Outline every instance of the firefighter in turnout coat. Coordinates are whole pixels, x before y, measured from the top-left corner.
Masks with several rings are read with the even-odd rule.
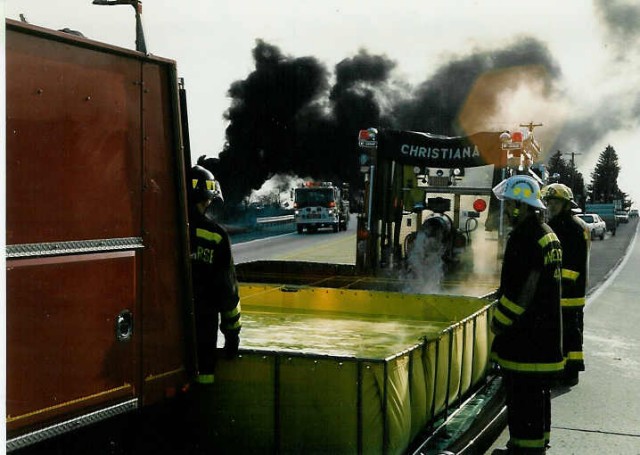
[[[572,215],[571,209],[578,206],[573,199],[573,194],[570,188],[563,184],[555,183],[542,188],[542,197],[547,207],[549,219],[548,223],[560,240],[563,251],[562,282],[561,300],[563,324],[563,349],[566,362],[565,372],[561,383],[569,386],[578,384],[578,373],[585,370],[583,350],[583,335],[584,325],[583,321],[586,289],[588,273],[588,259],[590,244],[590,236],[589,232],[578,218]]]
[[[191,169],[189,177],[189,226],[192,280],[195,320],[197,363],[198,369],[191,392],[188,396],[187,411],[186,415],[188,432],[185,437],[191,440],[193,445],[191,453],[199,455],[204,454],[217,453],[218,431],[215,422],[215,414],[216,390],[214,384],[214,371],[219,355],[217,348],[218,328],[225,338],[224,351],[226,358],[234,358],[239,348],[241,324],[240,304],[237,281],[229,237],[225,229],[215,221],[215,213],[223,203],[221,188],[211,172],[201,166],[197,165]]]
[[[500,287],[490,326],[495,334],[491,355],[494,361],[499,365],[505,385],[510,438],[507,449],[496,449],[494,453],[524,454],[535,453],[545,453],[550,435],[550,383],[564,370],[564,360],[562,352],[562,327],[560,301],[560,284],[562,253],[560,242],[553,231],[541,221],[536,211],[546,208],[540,198],[539,185],[533,178],[525,175],[516,175],[500,183],[492,190],[498,199],[504,201],[506,214],[513,228],[507,241],[502,266]]]
[[[190,208],[190,227],[191,259],[196,329],[197,354],[199,371],[195,381],[201,384],[213,383],[217,341],[218,325],[225,339],[224,351],[227,357],[234,357],[238,350],[241,325],[240,304],[237,281],[229,237],[225,229],[211,218],[210,213],[223,203],[222,192],[212,173],[203,167],[196,165],[191,169]]]

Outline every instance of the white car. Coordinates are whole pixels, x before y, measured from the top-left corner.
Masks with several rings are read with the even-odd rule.
[[[628,223],[629,221],[629,214],[627,211],[623,210],[617,210],[615,213],[616,220],[618,224],[623,223]]]
[[[598,237],[602,240],[604,239],[606,230],[607,230],[605,221],[597,214],[590,213],[582,214],[575,215],[584,221],[590,230],[591,235],[591,239]]]

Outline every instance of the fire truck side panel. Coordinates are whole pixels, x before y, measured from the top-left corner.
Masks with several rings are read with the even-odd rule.
[[[9,301],[7,320],[7,427],[8,431],[78,411],[101,402],[134,397],[139,386],[135,372],[137,339],[120,342],[115,341],[116,316],[125,307],[137,315],[137,258],[135,252],[126,251],[70,256],[16,259],[8,261],[7,290]]]
[[[185,316],[184,297],[187,293],[185,277],[178,272],[185,270],[184,253],[188,247],[185,241],[186,233],[180,228],[186,226],[185,194],[178,189],[183,167],[178,165],[174,148],[179,139],[179,131],[175,125],[180,121],[176,114],[177,96],[168,96],[177,92],[175,77],[167,66],[143,64],[143,73],[145,84],[143,93],[144,167],[143,222],[143,244],[150,246],[143,251],[143,306],[144,310],[143,373],[145,383],[144,404],[156,401],[172,391],[166,387],[186,381],[185,360],[185,338],[183,332]]]
[[[140,201],[141,193],[140,128],[140,87],[135,82],[140,80],[140,62],[117,55],[74,46],[9,29],[6,37],[7,55],[7,160],[7,245],[12,244],[129,237],[139,235],[141,220]]]
[[[96,413],[110,414],[149,404],[176,393],[186,382],[192,352],[185,197],[175,63],[56,32],[7,20],[7,146],[7,387],[8,445],[28,433],[40,432],[73,419],[96,421]]]

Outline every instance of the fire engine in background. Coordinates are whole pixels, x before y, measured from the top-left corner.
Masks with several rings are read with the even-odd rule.
[[[341,188],[330,182],[305,182],[304,186],[293,189],[294,209],[294,216],[297,232],[301,235],[306,227],[308,233],[315,232],[322,227],[330,227],[336,232],[348,229],[349,219],[349,185],[344,183]]]
[[[546,177],[544,167],[539,161],[541,150],[533,135],[535,124],[531,123],[523,131],[507,132],[482,132],[462,137],[448,137],[409,131],[368,129],[359,131],[360,163],[365,182],[364,210],[358,217],[358,243],[356,265],[360,272],[374,272],[379,269],[407,269],[418,244],[423,257],[438,252],[447,271],[469,271],[473,266],[472,234],[480,224],[484,225],[485,238],[497,240],[494,258],[498,258],[505,233],[505,225],[502,215],[502,205],[491,192],[492,187],[512,174],[525,173],[533,176],[542,184]]]
[[[158,403],[179,393],[189,381],[195,367],[184,170],[190,164],[186,138],[182,135],[184,92],[178,84],[176,62],[15,21],[6,20],[6,194],[6,286],[7,354],[6,412],[7,450],[11,451],[107,418]]]

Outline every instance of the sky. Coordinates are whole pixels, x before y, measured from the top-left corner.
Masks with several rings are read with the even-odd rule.
[[[386,85],[397,96],[409,96],[430,80],[433,87],[446,65],[456,61],[468,63],[474,55],[509,49],[519,40],[529,40],[553,70],[550,75],[536,75],[533,66],[531,81],[511,84],[493,74],[478,78],[477,84],[495,84],[497,103],[483,115],[482,103],[468,115],[467,132],[513,130],[521,123],[543,123],[534,133],[549,154],[558,149],[576,153],[575,160],[587,183],[600,153],[610,144],[617,150],[621,171],[617,184],[640,206],[640,160],[636,157],[640,134],[640,3],[633,0],[542,0],[534,1],[492,0],[370,0],[366,2],[350,0],[241,0],[143,1],[143,25],[149,53],[174,60],[187,87],[192,156],[218,156],[225,143],[226,113],[233,104],[228,91],[235,82],[244,80],[257,69],[253,54],[258,39],[278,48],[283,55],[291,58],[312,57],[324,65],[335,82],[336,65],[357,55],[382,56],[393,63]],[[135,47],[135,24],[131,6],[95,6],[88,0],[5,0],[5,17],[18,20],[21,13],[32,24],[57,29],[68,27],[80,31],[88,38],[131,49]],[[447,91],[437,94],[446,101]]]

